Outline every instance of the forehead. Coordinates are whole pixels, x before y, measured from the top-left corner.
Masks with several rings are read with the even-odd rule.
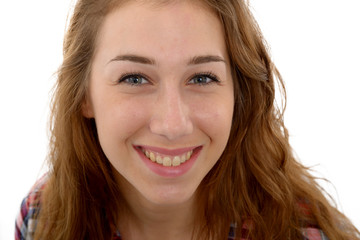
[[[216,14],[203,4],[198,1],[172,1],[165,4],[151,4],[146,1],[131,1],[122,5],[107,15],[100,30],[97,47],[100,52],[115,53],[119,54],[122,51],[137,53],[154,56],[160,53],[168,54],[174,57],[181,55],[193,53],[193,55],[200,54],[214,54],[223,55],[226,51],[223,28]]]

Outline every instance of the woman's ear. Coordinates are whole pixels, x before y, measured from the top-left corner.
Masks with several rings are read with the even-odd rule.
[[[81,108],[82,106],[82,115],[87,118],[94,118],[94,113],[92,104],[88,96],[86,95],[84,99]]]

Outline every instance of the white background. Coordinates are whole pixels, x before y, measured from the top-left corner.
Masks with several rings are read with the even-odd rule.
[[[360,59],[360,0],[251,0],[253,11],[271,48],[272,56],[286,83],[288,95],[288,103],[285,118],[285,123],[291,134],[291,143],[301,161],[307,166],[313,166],[316,176],[327,178],[333,184],[321,183],[335,198],[341,210],[360,228],[360,195],[359,191],[360,175],[360,107]],[[47,169],[42,166],[47,153],[47,125],[50,90],[54,82],[54,74],[62,59],[62,42],[68,10],[71,5],[70,0],[53,1],[43,0],[26,0],[8,1],[0,0],[0,169],[0,205],[2,209],[0,216],[0,240],[13,239],[14,222],[22,199],[35,181]]]

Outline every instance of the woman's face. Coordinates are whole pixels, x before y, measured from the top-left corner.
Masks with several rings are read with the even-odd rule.
[[[123,187],[130,189],[143,199],[156,204],[178,204],[192,198],[201,181],[218,160],[227,144],[231,126],[234,102],[233,85],[222,26],[214,13],[204,7],[189,1],[178,1],[165,5],[157,6],[133,1],[107,15],[101,28],[92,68],[87,99],[83,107],[83,112],[86,117],[95,118],[100,144],[105,154],[115,170],[119,173],[118,177]]]

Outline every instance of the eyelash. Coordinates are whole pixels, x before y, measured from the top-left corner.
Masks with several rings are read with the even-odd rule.
[[[218,83],[220,83],[220,81],[218,77],[214,74],[211,72],[199,72],[201,73],[197,73],[193,75],[192,76],[188,82],[189,82],[196,78],[197,77],[203,77],[211,79],[211,82],[207,83],[193,83],[200,86],[207,86],[211,84]]]
[[[133,73],[128,73],[124,74],[119,78],[118,83],[126,83],[126,82],[125,81],[132,77],[139,78],[141,78],[149,82],[148,77],[142,73],[138,72],[131,72]],[[128,84],[132,86],[138,86],[143,84],[131,83],[127,83]]]
[[[220,83],[220,81],[218,77],[214,74],[211,72],[200,72],[192,75],[187,82],[189,83],[191,81],[198,77],[207,78],[211,79],[211,81],[207,83],[191,83],[193,84],[201,86],[205,86],[216,83]],[[132,77],[137,78],[141,78],[148,82],[149,82],[149,77],[148,77],[142,73],[138,72],[131,72],[133,73],[128,73],[124,74],[119,78],[118,83],[126,83],[126,82],[125,81]],[[142,83],[127,83],[128,84],[132,86],[138,86],[144,84]]]

